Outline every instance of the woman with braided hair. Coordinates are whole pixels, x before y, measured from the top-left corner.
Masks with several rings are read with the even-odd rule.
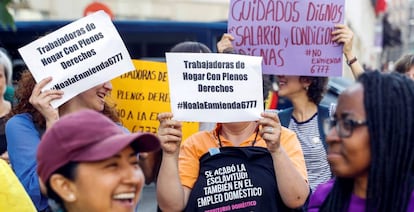
[[[347,89],[339,96],[338,103],[334,116],[330,120],[326,139],[328,144],[328,159],[332,171],[336,178],[320,185],[310,199],[309,211],[414,211],[414,153],[414,81],[403,75],[395,73],[387,74],[376,72],[366,72],[360,76],[357,83]]]

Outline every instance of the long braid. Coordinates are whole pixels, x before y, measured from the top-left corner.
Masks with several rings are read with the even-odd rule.
[[[360,76],[359,80],[362,84],[364,89],[364,104],[367,117],[367,124],[370,137],[371,164],[369,170],[366,206],[366,211],[406,211],[411,193],[414,188],[413,176],[414,166],[414,133],[414,82],[403,75],[395,73],[391,74],[382,74],[378,72],[367,72]],[[321,211],[346,211],[348,207],[353,185],[348,184],[353,180],[337,178],[331,191],[321,208]]]
[[[402,75],[398,74],[381,74],[377,72],[373,72],[362,76],[359,80],[363,85],[364,89],[364,103],[367,116],[367,123],[370,136],[371,154],[371,163],[368,180],[367,197],[366,207],[367,211],[406,211],[408,201],[413,187],[411,182],[409,182],[414,160],[412,136],[414,117],[413,118],[414,92],[414,82]]]

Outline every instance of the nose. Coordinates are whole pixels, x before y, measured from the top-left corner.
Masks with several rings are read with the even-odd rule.
[[[143,185],[144,181],[144,176],[143,172],[141,168],[138,168],[134,165],[131,165],[124,167],[122,171],[122,182],[126,184],[133,185],[138,187],[138,189],[141,189]]]
[[[335,142],[339,142],[340,140],[340,136],[339,138],[338,133],[336,129],[336,126],[333,126],[333,127],[329,129],[326,133],[326,142],[329,144],[331,144]]]
[[[106,81],[108,82],[103,83],[103,87],[109,91],[112,91],[113,87],[112,88],[112,83],[110,81]]]

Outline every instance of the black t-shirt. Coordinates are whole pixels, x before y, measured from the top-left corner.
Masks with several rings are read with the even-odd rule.
[[[201,211],[205,212],[228,211],[257,211],[264,212],[289,211],[283,202],[278,191],[273,162],[270,154],[266,148],[253,146],[251,147],[230,147],[214,148],[200,158],[200,169],[199,176],[191,192],[185,212],[186,211]]]
[[[5,129],[6,119],[5,117],[1,117],[0,120],[0,155],[7,151],[7,143],[5,133]]]

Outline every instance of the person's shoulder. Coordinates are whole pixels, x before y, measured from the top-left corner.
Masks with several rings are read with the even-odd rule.
[[[18,131],[23,129],[26,131],[37,130],[37,129],[34,122],[33,121],[32,116],[28,113],[23,113],[21,114],[17,114],[13,116],[8,120],[7,121],[5,126],[6,136],[9,134],[17,135],[18,134],[22,132],[20,131]]]
[[[318,107],[318,112],[326,114],[329,114],[331,111],[335,106],[335,104],[333,104],[329,107],[324,105],[319,104]]]
[[[216,139],[215,139],[213,131],[200,131],[191,135],[182,142],[181,147],[184,149],[190,150],[194,152],[204,153],[204,152],[208,151],[209,148],[216,146]]]
[[[184,140],[184,144],[188,145],[192,145],[196,142],[198,143],[202,141],[209,140],[215,140],[212,131],[201,131],[194,133]],[[213,139],[212,137],[213,135]]]
[[[28,113],[20,113],[22,114],[17,114],[12,116],[7,122],[6,125],[13,125],[25,123],[33,123],[32,116]]]
[[[281,109],[277,111],[277,112],[279,116],[280,118],[280,116],[284,116],[289,115],[289,116],[291,115],[293,111],[293,107],[288,107],[290,108]]]
[[[315,190],[314,194],[322,195],[326,195],[330,192],[333,187],[335,180],[336,179],[330,179],[330,180],[317,186],[316,190]]]
[[[280,110],[277,112],[278,114],[279,119],[282,126],[288,127],[289,125],[290,120],[292,115],[293,109],[293,107],[289,107],[291,108],[288,108]]]
[[[296,150],[299,148],[301,148],[300,143],[298,139],[297,134],[292,130],[286,127],[282,126],[281,125],[280,141],[281,145],[287,150],[287,149]]]
[[[414,189],[411,194],[411,195],[408,206],[408,210],[406,211],[414,211]]]
[[[332,179],[327,182],[319,185],[316,189],[312,194],[310,198],[309,207],[309,211],[315,211],[311,209],[317,209],[321,206],[332,189],[335,180],[333,179]]]
[[[319,104],[318,107],[318,114],[319,114],[318,116],[320,117],[327,118],[334,114],[336,108],[336,104],[334,103],[332,103],[328,106],[327,106]]]

